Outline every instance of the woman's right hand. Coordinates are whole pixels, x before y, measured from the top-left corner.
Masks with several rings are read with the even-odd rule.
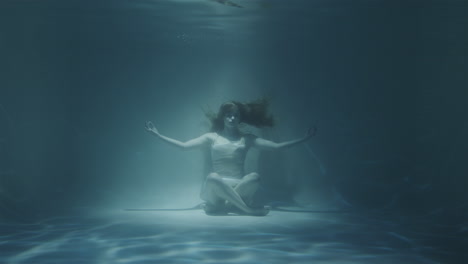
[[[153,133],[157,135],[159,135],[159,132],[151,121],[147,121],[145,124],[145,129],[149,132]]]

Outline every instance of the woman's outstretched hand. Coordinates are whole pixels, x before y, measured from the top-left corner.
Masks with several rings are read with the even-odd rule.
[[[308,139],[316,135],[317,129],[317,128],[318,127],[315,126],[311,127],[307,130],[305,138],[306,137]]]
[[[147,121],[145,124],[145,128],[148,132],[153,133],[157,135],[159,135],[159,132],[151,121]]]

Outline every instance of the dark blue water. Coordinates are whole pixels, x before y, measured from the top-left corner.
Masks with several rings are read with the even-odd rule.
[[[0,263],[373,263],[467,263],[468,202],[467,191],[468,123],[467,2],[462,0],[439,1],[357,0],[243,0],[221,1],[199,0],[118,0],[114,1],[2,0],[0,9]],[[179,152],[149,136],[144,130],[144,122],[151,119],[163,134],[183,141],[207,132],[209,126],[201,108],[215,109],[226,100],[250,101],[262,96],[269,97],[276,127],[252,132],[271,140],[282,141],[300,137],[313,123],[318,126],[317,136],[303,145],[282,152],[254,153],[248,158],[246,171],[257,171],[262,177],[261,202],[288,205],[306,212],[272,211],[268,217],[208,217],[201,210],[181,211],[123,211],[124,208],[188,208],[200,202],[198,194],[204,174],[203,152]]]

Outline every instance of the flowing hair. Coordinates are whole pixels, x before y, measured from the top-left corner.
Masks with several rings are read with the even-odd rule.
[[[239,122],[253,126],[258,128],[265,127],[270,127],[274,126],[274,120],[272,116],[268,113],[268,109],[269,103],[267,99],[263,98],[251,102],[243,103],[236,101],[232,101],[226,102],[221,105],[217,114],[210,111],[205,111],[205,116],[209,119],[211,123],[211,127],[210,131],[215,132],[221,132],[224,128],[224,117],[227,112],[232,111],[236,106],[239,111],[240,117]]]

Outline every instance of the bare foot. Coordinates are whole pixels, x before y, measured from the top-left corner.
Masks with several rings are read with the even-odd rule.
[[[269,213],[271,208],[269,207],[271,206],[262,206],[264,207],[257,208],[253,208],[254,212],[251,214],[249,215],[258,216],[265,216]]]
[[[242,210],[234,206],[230,203],[227,202],[226,205],[226,209],[228,213],[234,213],[240,215],[262,216],[264,216],[268,214],[271,208],[269,207],[271,206],[253,207],[249,207],[250,210],[246,212],[247,211],[242,211]]]
[[[227,215],[227,213],[228,213],[224,207],[219,207],[206,203],[205,203],[201,205],[201,207],[205,212],[208,215],[214,216]]]

